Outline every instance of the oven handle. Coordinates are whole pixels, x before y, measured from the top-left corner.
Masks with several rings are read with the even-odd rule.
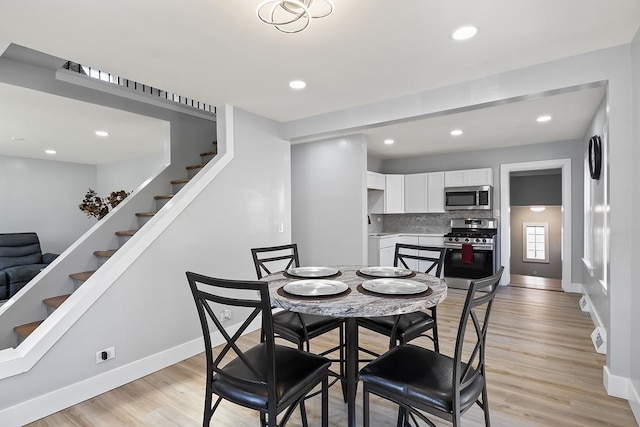
[[[479,245],[475,244],[477,245],[473,245],[473,250],[476,251],[493,251],[494,249],[492,245]],[[460,244],[456,244],[452,245],[448,244],[444,244],[443,247],[446,249],[460,250],[462,249],[462,245]]]

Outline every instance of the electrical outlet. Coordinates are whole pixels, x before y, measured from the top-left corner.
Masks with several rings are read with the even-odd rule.
[[[232,316],[231,314],[231,310],[227,309],[226,309],[222,311],[220,315],[220,319],[223,321],[228,320],[230,320]]]
[[[96,352],[96,364],[99,364],[108,360],[112,359],[116,357],[115,348],[116,347],[109,347],[111,348],[104,349]]]

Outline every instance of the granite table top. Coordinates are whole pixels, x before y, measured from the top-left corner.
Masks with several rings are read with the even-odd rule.
[[[427,284],[432,291],[410,296],[380,295],[365,291],[358,286],[370,278],[362,277],[356,272],[364,266],[346,265],[348,266],[332,266],[340,270],[340,275],[330,279],[346,283],[349,287],[348,292],[335,296],[318,298],[314,297],[299,297],[290,295],[278,290],[286,284],[298,279],[284,276],[284,272],[275,273],[260,279],[269,283],[271,301],[276,306],[291,311],[310,314],[338,317],[369,317],[404,314],[422,310],[436,305],[447,297],[447,285],[442,279],[423,273],[418,273],[409,279]]]

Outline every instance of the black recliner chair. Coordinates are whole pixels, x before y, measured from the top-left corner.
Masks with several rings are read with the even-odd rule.
[[[25,233],[8,233],[0,234],[0,300],[11,298],[16,293],[59,255],[50,253],[42,254],[39,240],[37,234],[32,232]]]

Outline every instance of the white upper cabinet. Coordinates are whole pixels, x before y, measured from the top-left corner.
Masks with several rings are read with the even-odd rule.
[[[385,178],[384,207],[384,213],[404,213],[404,175],[386,175]]]
[[[405,213],[423,213],[428,211],[427,192],[428,194],[427,185],[427,173],[421,173],[419,174],[415,174],[405,175],[404,189],[405,191]]]
[[[375,190],[385,190],[385,175],[379,173],[368,171],[367,174],[367,188]]]
[[[444,172],[434,172],[432,173],[425,173],[405,175],[405,213],[427,213],[444,212]]]
[[[468,186],[489,185],[493,185],[493,172],[492,168],[482,168],[480,169],[461,170],[451,171],[447,171],[444,173],[445,177],[445,187],[459,187]]]
[[[445,172],[433,172],[427,174],[427,204],[428,212],[433,213],[440,213],[444,212],[444,198],[445,176]]]

